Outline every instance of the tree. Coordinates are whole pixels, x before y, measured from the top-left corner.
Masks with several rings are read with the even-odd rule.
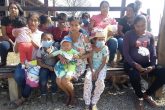
[[[56,0],[57,2],[56,6],[60,6],[73,7],[80,7],[87,6],[91,6],[89,0]],[[81,13],[77,11],[69,11],[71,12],[67,11],[66,13],[71,16],[79,15]]]

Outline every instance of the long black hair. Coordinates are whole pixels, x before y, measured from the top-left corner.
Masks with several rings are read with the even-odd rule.
[[[133,3],[128,4],[127,7],[128,7],[132,8],[135,14],[136,15],[137,15],[139,10],[140,10],[142,3],[138,0]]]
[[[15,4],[18,9],[19,11],[19,16],[23,16],[24,13],[22,12],[24,12],[19,3],[18,3],[14,1],[12,2],[10,2],[8,8],[9,11],[10,6],[14,4],[14,6]]]

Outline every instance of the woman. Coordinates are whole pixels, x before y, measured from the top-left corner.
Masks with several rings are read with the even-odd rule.
[[[123,51],[125,62],[126,62],[125,67],[129,75],[130,79],[130,81],[136,94],[138,98],[137,108],[141,110],[143,110],[144,109],[143,100],[147,101],[150,104],[154,107],[158,106],[152,98],[151,95],[164,84],[165,84],[165,69],[163,68],[157,68],[156,65],[156,53],[154,44],[154,40],[153,35],[148,32],[146,32],[146,20],[145,16],[141,15],[138,15],[135,19],[133,25],[134,26],[134,30],[132,30],[126,33],[126,34],[124,37]],[[140,82],[141,80],[141,75],[143,75],[154,76],[155,78],[154,82],[151,85],[143,94]]]
[[[5,17],[1,20],[2,30],[2,41],[0,41],[0,52],[1,60],[0,67],[5,66],[7,62],[6,59],[7,61],[7,56],[9,51],[12,51],[15,40],[15,38],[12,34],[13,27],[12,24],[16,19],[18,16],[22,16],[23,15],[23,11],[19,4],[15,2],[11,2],[8,7],[9,15],[10,16]]]
[[[70,32],[68,36],[70,36],[72,39],[72,44],[74,49],[78,51],[81,55],[79,61],[78,59],[77,65],[76,72],[73,77],[74,80],[78,80],[79,77],[85,72],[87,61],[87,59],[90,55],[90,51],[92,50],[91,45],[88,39],[87,35],[84,34],[80,32],[81,25],[81,21],[77,18],[73,17],[70,20],[69,25],[70,23]],[[69,101],[71,106],[72,105],[73,105],[75,101],[74,98],[75,98],[74,93],[74,88],[72,83],[66,79],[62,79],[61,82],[57,82],[62,84],[65,85],[66,89],[70,91],[71,95],[71,97]],[[67,63],[67,60],[61,56],[60,55],[60,60],[63,64]]]
[[[132,29],[133,27],[133,25],[134,19],[138,12],[140,8],[140,6],[138,6],[142,4],[138,4],[137,3],[136,1],[135,3],[131,3],[127,5],[126,10],[126,14],[123,18],[119,19],[118,26],[118,47],[119,51],[122,55],[122,59],[121,62],[123,62],[123,51],[122,53],[123,47],[123,38],[126,32]]]
[[[108,2],[106,1],[102,1],[100,4],[100,9],[101,13],[97,15],[92,16],[90,22],[90,30],[94,29],[95,28],[100,28],[104,29],[109,25],[116,25],[117,23],[115,19],[110,18],[109,13],[109,8],[110,6]],[[117,39],[113,37],[111,38],[107,41],[107,44],[110,52],[110,56],[109,63],[113,65],[110,66],[113,66],[115,54],[116,54],[117,46],[118,45],[117,40]],[[108,35],[108,36],[112,36],[114,35],[113,32],[109,32]]]
[[[32,88],[28,85],[26,84],[25,77],[25,71],[26,70],[22,69],[22,65],[20,63],[16,68],[14,75],[14,79],[15,79],[18,85],[21,89],[21,98],[15,101],[10,104],[11,105],[10,108],[16,108],[24,103],[22,102],[25,102],[26,98],[28,98],[31,92]],[[33,59],[37,59],[36,58],[37,51],[40,45],[41,40],[41,36],[42,32],[38,30],[39,22],[40,22],[39,19],[39,15],[36,13],[30,13],[27,19],[28,23],[28,26],[32,33],[31,36],[32,36],[31,40],[33,41],[31,41],[34,47],[33,50]]]

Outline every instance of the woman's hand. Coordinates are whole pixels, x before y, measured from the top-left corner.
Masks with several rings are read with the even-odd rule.
[[[141,64],[135,63],[135,67],[140,73],[144,73],[143,72],[147,70],[140,65]]]
[[[63,64],[67,64],[68,62],[68,60],[61,55],[58,55],[58,59],[59,58],[61,63]]]
[[[150,73],[154,68],[153,66],[150,66],[144,69],[146,70],[142,73],[146,74]]]

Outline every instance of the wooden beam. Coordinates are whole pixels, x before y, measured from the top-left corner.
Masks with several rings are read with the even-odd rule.
[[[122,0],[121,7],[121,12],[120,17],[123,17],[125,13],[125,10],[126,0]]]
[[[29,6],[25,7],[21,7],[26,11],[100,11],[100,7],[42,7],[44,6],[40,7]],[[122,11],[122,8],[120,7],[112,7],[111,6],[110,11]],[[0,10],[3,11],[4,11],[8,8],[4,6],[0,6]]]

